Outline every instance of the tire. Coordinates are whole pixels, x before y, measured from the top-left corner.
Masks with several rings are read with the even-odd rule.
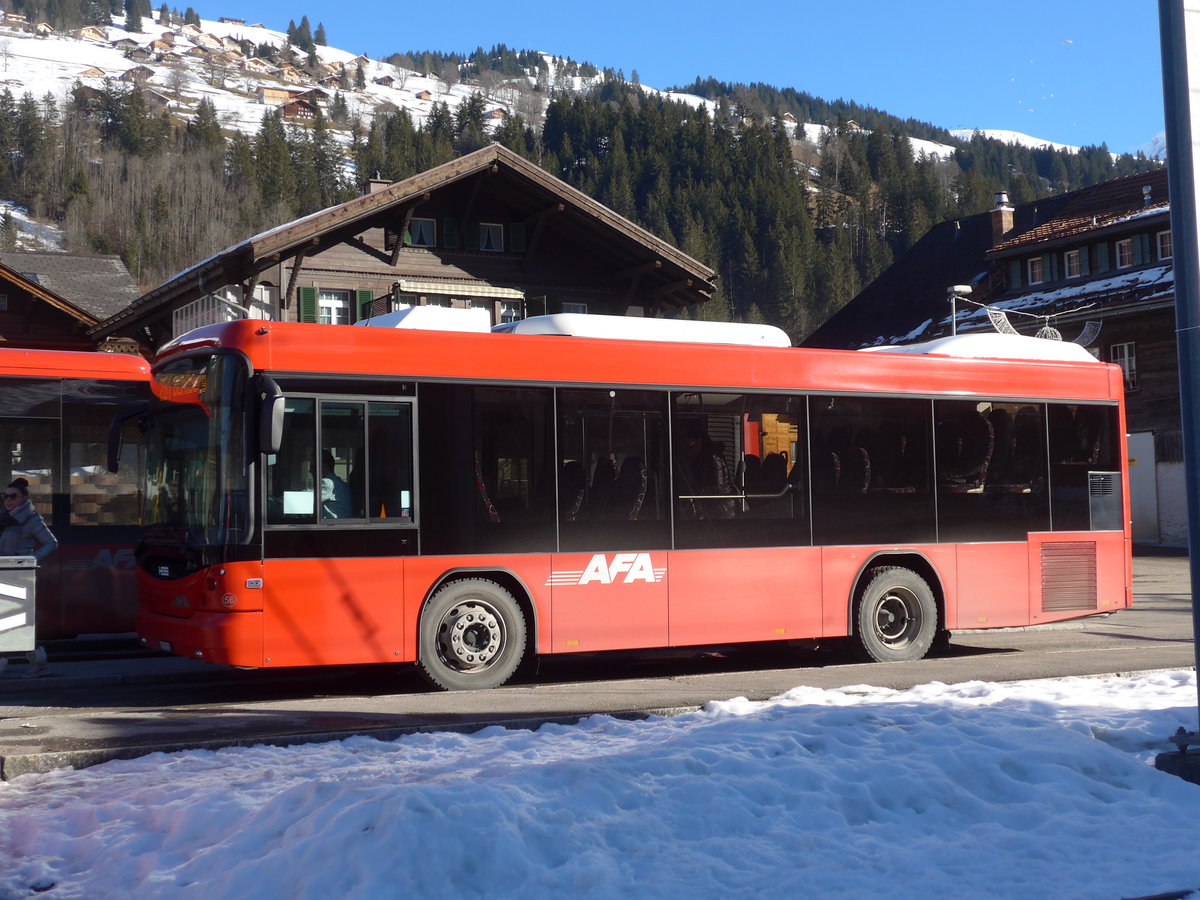
[[[525,653],[527,629],[525,617],[518,603],[510,593],[495,582],[475,578],[451,582],[436,592],[423,609],[418,629],[418,669],[431,684],[444,690],[490,689],[503,684],[515,673]]]
[[[923,658],[930,649],[938,628],[937,605],[932,592],[925,580],[911,570],[900,567],[882,567],[874,569],[860,595],[855,616],[858,645],[861,655],[869,659],[882,662],[912,661]]]

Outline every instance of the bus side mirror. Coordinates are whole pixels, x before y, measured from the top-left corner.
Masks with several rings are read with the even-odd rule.
[[[118,473],[122,445],[123,425],[130,418],[143,415],[148,412],[149,404],[139,404],[134,407],[116,415],[111,421],[108,433],[106,467],[109,472],[114,474]]]
[[[268,376],[263,376],[261,382],[261,400],[259,430],[259,447],[262,452],[268,454],[278,453],[281,447],[285,407],[285,399],[277,384]]]

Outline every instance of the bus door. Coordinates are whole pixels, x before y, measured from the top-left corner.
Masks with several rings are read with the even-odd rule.
[[[403,645],[403,557],[417,553],[413,444],[413,402],[408,398],[286,397],[281,450],[268,457],[265,469],[264,592],[264,658],[273,666],[395,661]]]
[[[664,646],[668,645],[668,602],[667,549],[670,545],[669,478],[666,462],[667,442],[664,392],[602,388],[558,391],[558,523],[560,552],[553,556],[548,584],[553,597],[553,652],[583,651]]]

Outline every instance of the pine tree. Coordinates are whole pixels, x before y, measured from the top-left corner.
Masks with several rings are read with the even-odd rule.
[[[322,46],[328,46],[325,28],[323,24],[319,22],[314,37],[315,44]]]
[[[143,32],[143,26],[137,0],[126,0],[125,9],[126,18],[125,21],[125,31],[132,33],[139,33]]]

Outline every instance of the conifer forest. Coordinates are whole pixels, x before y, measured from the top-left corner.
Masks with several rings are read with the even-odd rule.
[[[495,129],[488,126],[482,92],[452,109],[442,103],[418,126],[405,110],[381,111],[368,121],[350,121],[340,90],[326,109],[304,124],[285,123],[278,110],[267,110],[256,134],[223,132],[211,102],[202,99],[187,122],[148,110],[141,93],[118,84],[99,92],[79,87],[65,103],[0,91],[0,196],[62,226],[67,251],[119,254],[144,291],[216,252],[267,229],[356,196],[367,178],[403,179],[496,140],[717,271],[718,291],[699,316],[780,325],[797,341],[836,311],[937,222],[990,210],[998,190],[1017,204],[1161,165],[1140,156],[1114,156],[1103,146],[1073,151],[1029,148],[976,136],[964,143],[939,128],[845,102],[828,103],[791,89],[700,81],[677,89],[713,100],[715,113],[641,89],[636,78],[605,71],[589,92],[560,90],[533,65],[535,103],[522,104]],[[465,80],[509,67],[530,71],[530,61],[500,47],[467,59],[402,57],[426,67],[456,69]],[[955,151],[946,158],[913,153],[910,136],[952,145]],[[824,125],[818,140],[796,139],[784,124],[790,120]]]

